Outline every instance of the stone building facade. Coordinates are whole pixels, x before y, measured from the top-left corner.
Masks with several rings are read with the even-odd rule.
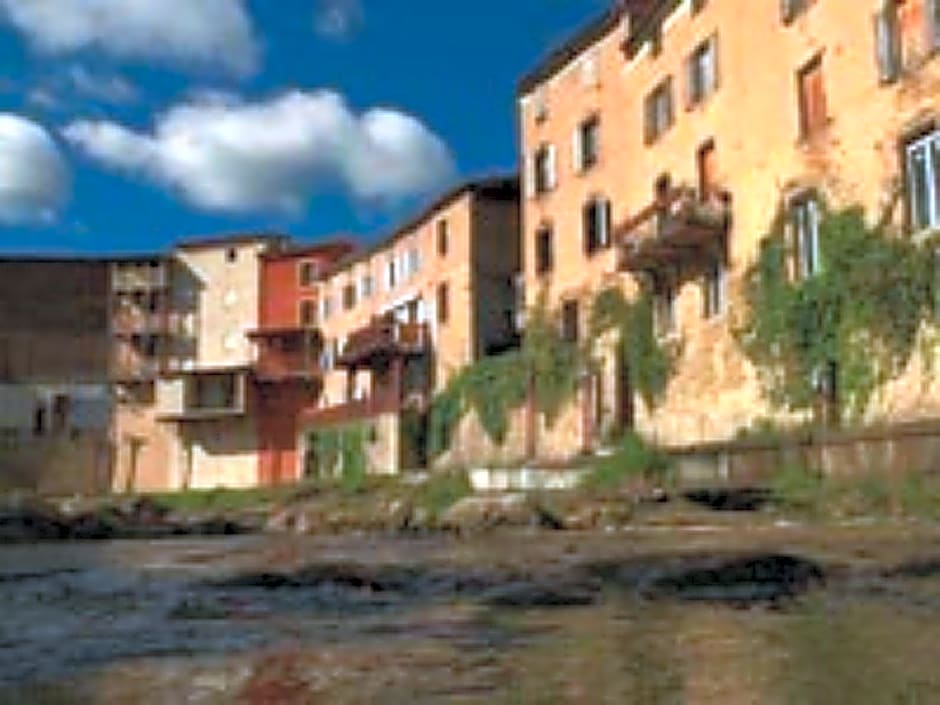
[[[818,248],[818,199],[837,205],[862,204],[873,220],[887,212],[911,237],[934,228],[939,199],[925,156],[937,130],[940,10],[933,0],[838,0],[787,2],[739,2],[735,0],[663,0],[621,2],[549,56],[519,84],[519,112],[525,189],[523,212],[526,293],[530,305],[543,289],[554,309],[577,317],[583,332],[595,292],[612,284],[633,295],[640,277],[655,276],[659,333],[681,342],[681,351],[663,403],[653,411],[638,403],[633,416],[637,429],[662,443],[675,446],[728,439],[759,417],[775,416],[760,393],[755,372],[732,334],[742,306],[742,281],[777,213],[786,212],[798,261],[812,267]],[[595,379],[587,380],[558,424],[540,435],[540,455],[564,457],[597,444],[634,400],[624,399],[611,352],[600,351],[604,362]],[[660,216],[674,219],[676,237],[694,237],[685,204],[727,218],[727,226],[702,235],[692,260],[654,254],[652,261],[636,262],[643,239],[656,235]],[[874,401],[870,417],[897,420],[936,414],[940,396],[912,370]]]

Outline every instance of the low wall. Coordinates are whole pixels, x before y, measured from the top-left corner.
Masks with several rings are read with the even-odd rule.
[[[870,474],[899,474],[940,470],[940,420],[861,429],[830,431],[823,430],[803,432],[781,439],[752,439],[667,449],[676,461],[683,483],[692,485],[722,483],[741,486],[766,484],[782,468],[791,463],[818,470],[826,477],[839,477]]]
[[[112,446],[108,439],[96,434],[74,438],[57,438],[33,439],[0,449],[0,491],[23,490],[50,496],[75,495],[99,495],[109,493],[112,485]]]

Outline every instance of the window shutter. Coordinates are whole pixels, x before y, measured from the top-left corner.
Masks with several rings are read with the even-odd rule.
[[[780,4],[781,6],[781,18],[784,23],[788,23],[792,21],[795,15],[796,3],[794,0],[781,0]]]
[[[710,92],[714,92],[718,90],[720,82],[719,42],[717,34],[711,37],[709,41],[709,62],[708,62],[710,73]]]
[[[547,166],[548,174],[547,185],[549,190],[554,190],[557,185],[557,167],[556,150],[555,145],[549,145],[548,148]]]
[[[666,127],[672,126],[675,118],[674,111],[673,82],[672,75],[666,80],[665,87],[666,114],[667,113]]]
[[[876,45],[876,55],[880,80],[885,83],[890,83],[898,79],[901,60],[897,21],[894,8],[891,4],[886,4],[884,9],[877,13],[874,18],[874,22]]]
[[[696,78],[698,55],[698,51],[694,51],[687,59],[685,63],[685,107],[688,109],[694,106],[696,102]]]
[[[596,206],[599,211],[598,216],[600,231],[600,246],[603,248],[609,247],[611,243],[611,205],[609,200],[605,199],[598,199]]]
[[[649,144],[653,142],[655,131],[655,93],[646,97],[645,104],[644,137],[645,144]]]
[[[582,131],[581,125],[578,125],[575,129],[572,138],[572,163],[575,172],[580,173],[584,168],[582,157],[583,152]]]
[[[928,49],[935,49],[940,48],[940,0],[925,0],[925,27]]]

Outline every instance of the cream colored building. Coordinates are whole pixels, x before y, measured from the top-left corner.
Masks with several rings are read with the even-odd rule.
[[[170,429],[171,444],[169,462],[172,488],[252,487],[258,483],[257,424],[253,407],[253,387],[250,374],[254,355],[248,333],[258,328],[259,304],[259,256],[284,240],[278,236],[245,235],[182,242],[175,248],[173,257],[181,273],[173,280],[173,308],[182,319],[185,347],[170,357],[168,367],[158,380],[156,390],[156,415],[159,422]]]

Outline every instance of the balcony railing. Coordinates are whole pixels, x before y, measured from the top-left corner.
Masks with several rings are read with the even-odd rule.
[[[161,420],[181,422],[209,420],[243,416],[248,412],[247,395],[247,369],[234,370],[200,371],[189,372],[177,377],[159,378],[157,385],[157,415]]]
[[[183,330],[183,322],[180,314],[160,312],[155,313],[137,309],[119,309],[113,316],[113,330],[115,335],[122,336],[145,335],[174,335],[181,334]]]
[[[702,198],[692,189],[680,188],[655,201],[617,228],[617,239],[621,247],[620,270],[633,272],[655,270],[664,266],[677,264],[689,258],[694,258],[723,244],[731,223],[732,210],[730,193],[723,191],[713,191]]]
[[[321,372],[317,356],[304,351],[293,351],[289,352],[280,350],[262,349],[255,367],[255,376],[258,381],[271,383],[275,382],[297,380],[312,380],[320,377]]]
[[[385,414],[398,412],[402,406],[393,398],[378,396],[360,399],[309,411],[304,414],[304,421],[316,426],[324,426],[348,424]]]
[[[136,265],[117,265],[112,271],[112,289],[117,292],[149,291],[166,288],[169,283],[168,268],[162,264],[158,266]]]
[[[136,359],[121,359],[113,361],[110,366],[110,375],[113,380],[128,382],[154,380],[162,371],[162,366],[159,360],[152,358],[143,357]]]
[[[420,355],[428,350],[430,343],[430,336],[427,324],[420,323],[405,323],[384,319],[376,319],[368,326],[351,335],[339,359],[339,364],[348,367],[366,367],[378,358],[384,358]]]

